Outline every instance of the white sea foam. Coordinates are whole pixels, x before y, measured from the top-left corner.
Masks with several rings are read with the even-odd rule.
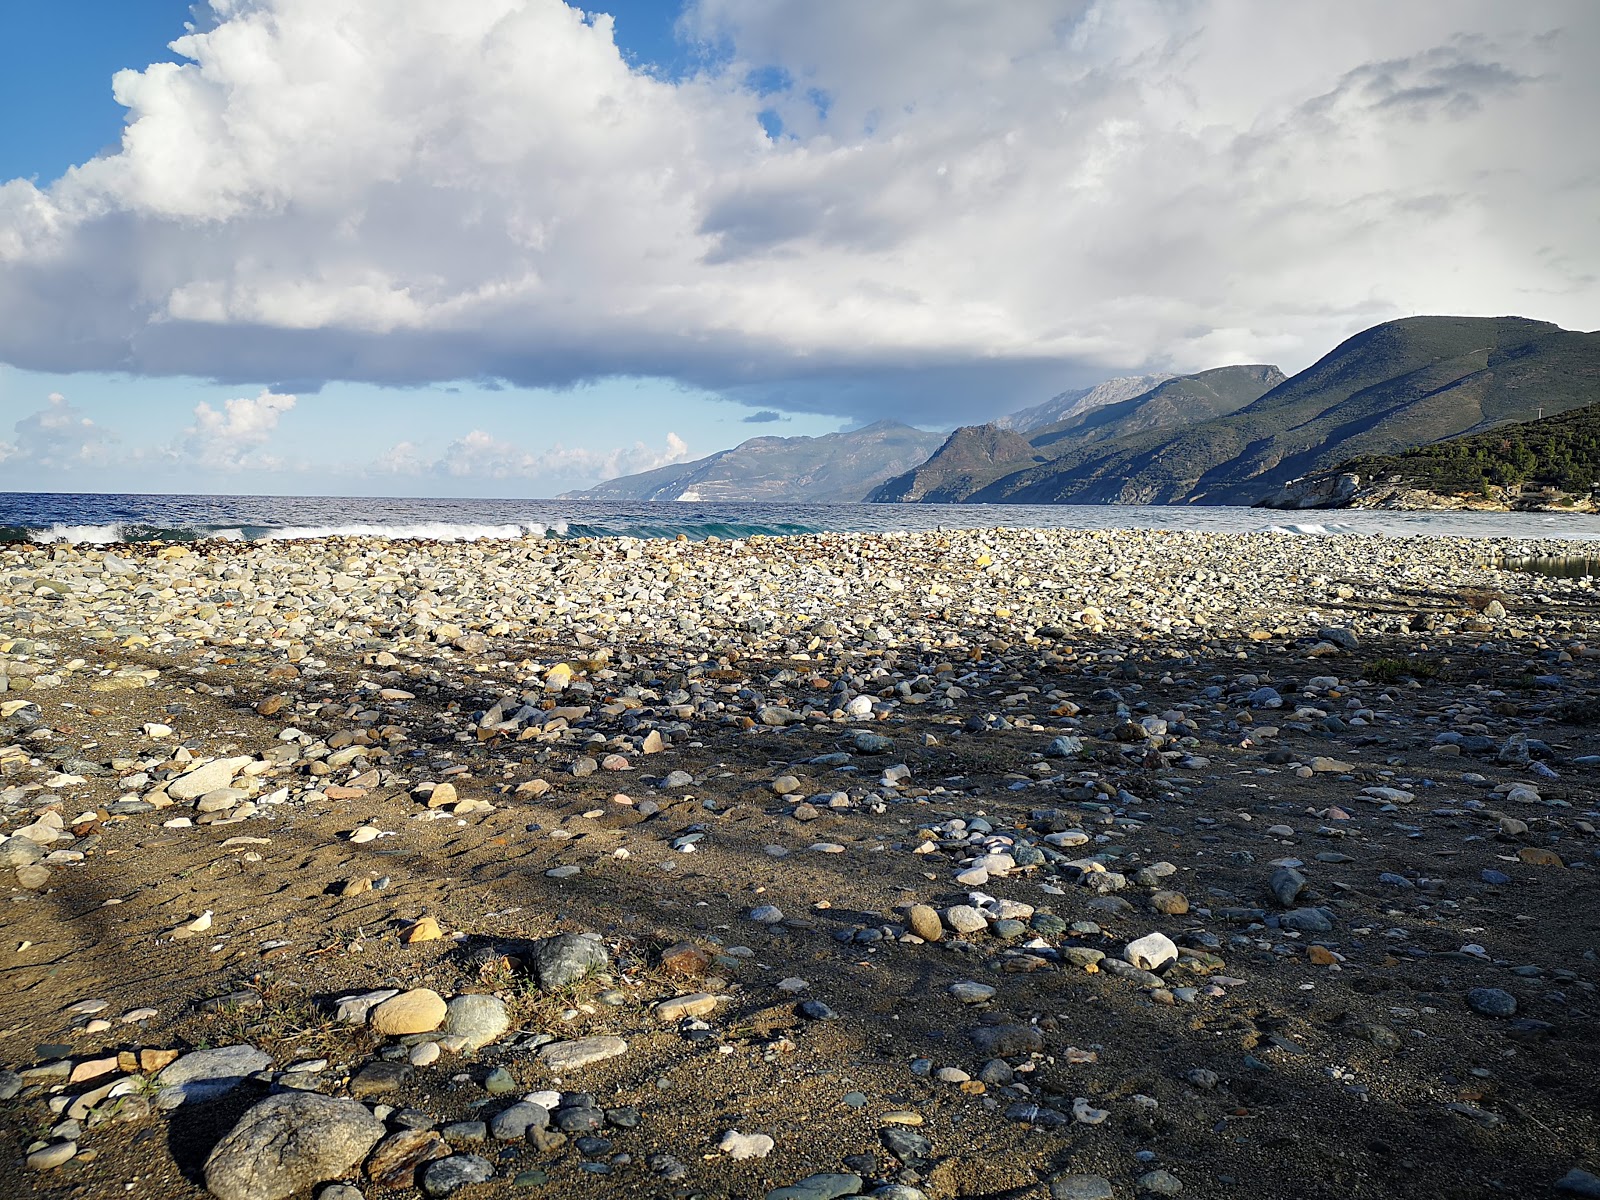
[[[45,544],[65,543],[70,545],[87,544],[107,544],[123,541],[123,525],[116,523],[95,525],[75,525],[53,524],[49,528],[29,531],[29,538],[36,543]]]
[[[1346,524],[1297,523],[1284,525],[1270,525],[1259,531],[1275,534],[1311,536],[1341,534],[1358,532],[1353,526]]]
[[[514,540],[527,536],[544,537],[545,526],[512,524],[485,525],[438,522],[424,522],[415,524],[361,524],[282,527],[266,532],[261,540],[302,540],[338,537],[359,537],[398,540],[466,541],[485,539]]]

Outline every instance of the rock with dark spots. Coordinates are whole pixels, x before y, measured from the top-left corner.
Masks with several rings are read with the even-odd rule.
[[[204,1167],[206,1186],[220,1200],[280,1200],[343,1175],[363,1159],[385,1132],[383,1123],[360,1103],[306,1092],[291,1092],[267,1098],[251,1108],[209,1154]]]
[[[534,967],[540,988],[547,990],[559,989],[578,982],[594,972],[605,970],[609,964],[609,956],[604,946],[598,939],[578,934],[567,933],[539,940],[534,958]]]
[[[1402,1040],[1394,1030],[1380,1023],[1356,1018],[1346,1022],[1343,1027],[1350,1035],[1368,1042],[1381,1049],[1388,1050],[1398,1049],[1402,1044]]]
[[[1485,987],[1480,987],[1469,990],[1466,997],[1469,1007],[1481,1015],[1504,1018],[1514,1016],[1517,1010],[1517,1001],[1515,997],[1502,989]]]
[[[494,1167],[488,1160],[476,1155],[455,1155],[429,1163],[422,1173],[422,1189],[429,1197],[446,1197],[469,1185],[486,1182],[494,1176]]]
[[[1081,1174],[1058,1175],[1050,1184],[1050,1200],[1115,1200],[1115,1192],[1110,1182],[1101,1176]]]
[[[880,1138],[885,1148],[905,1165],[915,1169],[931,1155],[932,1145],[928,1138],[912,1129],[892,1124],[881,1129]]]
[[[1024,1024],[1005,1024],[979,1027],[969,1032],[969,1039],[981,1054],[988,1057],[1015,1058],[1042,1051],[1044,1047],[1043,1034],[1036,1026]]]
[[[884,754],[893,749],[894,742],[888,737],[865,730],[856,732],[850,739],[853,747],[857,752],[869,755]]]
[[[1010,1105],[1005,1111],[1005,1116],[1012,1121],[1034,1125],[1044,1128],[1059,1128],[1072,1124],[1072,1118],[1058,1110],[1032,1102],[1020,1102]]]

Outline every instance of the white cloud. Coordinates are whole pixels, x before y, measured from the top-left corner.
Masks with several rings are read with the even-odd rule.
[[[46,407],[17,421],[14,426],[15,443],[0,443],[0,461],[17,460],[20,464],[50,469],[67,469],[105,464],[111,456],[111,448],[118,440],[115,434],[95,422],[73,406],[61,393],[50,393]]]
[[[555,445],[537,454],[481,430],[472,430],[449,444],[436,458],[430,459],[419,445],[409,441],[396,444],[372,465],[372,473],[411,475],[431,474],[453,478],[504,480],[516,479],[558,481],[561,486],[597,482],[688,460],[692,456],[686,442],[675,432],[667,432],[665,447],[653,448],[640,441],[630,446],[599,450]]]
[[[258,452],[272,438],[282,415],[294,409],[298,398],[263,389],[258,396],[227,399],[219,411],[203,400],[194,409],[194,424],[184,431],[175,449],[176,454],[220,468],[274,469],[284,465],[276,457]]]
[[[1410,311],[1520,312],[1586,328],[1600,325],[1600,146],[1587,127],[1600,107],[1600,8],[1586,0],[1459,0],[1455,3],[1096,0],[876,0],[697,0],[681,27],[725,56],[703,76],[675,82],[628,69],[604,15],[589,20],[556,0],[410,0],[399,23],[390,0],[212,0],[215,23],[174,43],[192,62],[118,73],[114,93],[131,110],[122,148],[41,189],[20,179],[0,186],[0,358],[28,367],[406,383],[485,376],[544,386],[608,374],[667,375],[776,407],[925,420],[1035,400],[1072,374],[1217,365],[1216,352],[1300,366],[1356,328]],[[789,82],[766,96],[749,82],[758,67]],[[775,111],[786,132],[768,140],[757,117]]]

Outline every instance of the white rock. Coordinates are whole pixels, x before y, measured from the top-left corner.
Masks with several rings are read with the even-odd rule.
[[[1153,971],[1170,962],[1177,961],[1178,949],[1174,942],[1164,934],[1156,932],[1127,943],[1124,949],[1124,958],[1136,967]]]
[[[735,1159],[765,1158],[774,1148],[775,1142],[770,1136],[763,1134],[746,1134],[733,1130],[727,1130],[718,1144],[718,1149]]]

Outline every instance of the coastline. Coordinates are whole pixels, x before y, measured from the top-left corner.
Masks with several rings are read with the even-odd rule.
[[[0,1016],[0,1068],[18,1073],[0,1163],[9,1190],[110,1199],[136,1174],[149,1195],[198,1198],[204,1155],[255,1101],[304,1088],[385,1107],[388,1146],[407,1107],[429,1116],[439,1145],[495,1161],[480,1194],[755,1195],[830,1173],[855,1195],[1072,1195],[1060,1179],[1106,1179],[1123,1196],[1167,1187],[1353,1197],[1535,1193],[1592,1159],[1600,1129],[1578,1047],[1597,1036],[1592,920],[1599,899],[1594,726],[1600,693],[1600,598],[1591,584],[1496,569],[1503,557],[1600,551],[1600,542],[1027,529],[720,540],[314,541],[0,547],[0,774],[10,945]],[[397,1034],[338,1017],[338,1000],[377,988],[494,997],[508,1025],[477,1049],[444,1027]],[[164,1054],[244,1044],[267,1056],[220,1096],[162,1112]],[[22,1130],[60,1125],[48,1103],[135,1081],[86,1105],[65,1166],[28,1172]],[[607,960],[596,974],[555,985],[540,973],[560,934],[597,934]],[[457,1128],[542,1091],[552,1129],[503,1140]],[[763,1156],[722,1148],[728,1130],[773,1138]],[[1159,932],[1177,957],[1144,959],[1132,944]],[[1486,989],[1513,998],[1515,1013],[1487,1013]],[[378,1188],[358,1164],[337,1177]]]

